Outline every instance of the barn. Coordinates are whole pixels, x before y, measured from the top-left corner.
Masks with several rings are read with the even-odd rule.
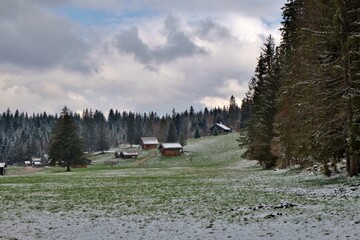
[[[161,143],[158,148],[163,156],[180,156],[183,152],[183,148],[180,143]]]
[[[221,123],[218,123],[214,124],[211,128],[210,126],[209,133],[209,134],[213,135],[220,134],[229,133],[231,132],[231,128],[228,127]]]
[[[141,146],[143,150],[156,149],[159,145],[159,143],[156,137],[142,137],[140,141]]]

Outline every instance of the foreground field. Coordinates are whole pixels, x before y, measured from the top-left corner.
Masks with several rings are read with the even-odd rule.
[[[360,218],[358,212],[360,204],[360,182],[358,178],[349,178],[338,176],[327,179],[321,176],[301,173],[295,170],[263,171],[255,162],[241,159],[241,150],[237,147],[236,134],[214,137],[208,137],[189,141],[184,156],[171,158],[159,156],[156,150],[141,152],[138,160],[121,160],[109,166],[108,161],[115,161],[112,153],[92,156],[94,165],[86,169],[75,169],[71,172],[64,172],[65,169],[47,168],[36,173],[17,168],[10,169],[7,175],[0,178],[0,239],[228,239],[360,239]]]

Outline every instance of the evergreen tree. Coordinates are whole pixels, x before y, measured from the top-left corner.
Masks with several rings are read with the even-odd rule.
[[[70,167],[75,164],[81,164],[83,155],[82,142],[79,136],[77,128],[74,120],[70,113],[69,109],[65,106],[62,110],[59,118],[56,124],[51,133],[49,152],[50,165],[66,166],[68,171],[70,171]]]
[[[249,119],[250,119],[251,113],[251,103],[249,98],[244,98],[242,101],[241,107],[240,110],[240,120],[239,127],[240,129],[244,129],[247,128]]]
[[[276,97],[278,93],[279,78],[273,74],[273,68],[275,61],[275,47],[274,40],[270,34],[265,43],[259,58],[257,67],[255,71],[255,76],[250,83],[249,88],[250,92],[248,101],[251,102],[251,115],[248,124],[247,138],[246,139],[247,153],[250,157],[259,161],[264,168],[269,168],[275,166],[275,158],[271,151],[271,143],[273,136],[273,125],[276,112]]]
[[[95,151],[96,147],[96,129],[95,125],[94,114],[90,108],[90,110],[86,109],[83,112],[82,125],[81,130],[82,128],[82,137],[84,144],[85,150],[89,152],[91,152]]]
[[[239,113],[240,111],[238,105],[236,103],[235,97],[232,95],[230,98],[229,102],[228,119],[228,123],[231,128],[236,129],[237,129],[239,118]]]
[[[129,112],[128,118],[126,123],[127,131],[127,135],[126,133],[128,143],[131,145],[133,145],[135,143],[136,139],[135,121],[135,114],[131,112]]]
[[[171,143],[176,142],[178,141],[178,137],[177,132],[175,125],[173,121],[172,120],[169,126],[166,138],[166,142],[167,142]]]
[[[162,142],[166,141],[168,128],[167,126],[167,122],[165,118],[166,117],[162,117],[160,120],[159,126],[159,130],[156,136],[157,136],[158,140],[161,142]]]
[[[95,127],[96,145],[96,150],[102,152],[103,154],[105,150],[109,150],[110,146],[109,145],[108,134],[108,130],[105,117],[102,113],[101,111],[95,111],[94,116]]]
[[[194,138],[200,138],[201,137],[199,127],[197,126],[195,131]]]

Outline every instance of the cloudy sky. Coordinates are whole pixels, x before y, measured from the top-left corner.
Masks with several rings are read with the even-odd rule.
[[[13,112],[17,109],[30,113],[39,113],[45,111],[52,114],[58,113],[65,104],[72,110],[79,112],[86,108],[98,109],[107,114],[111,108],[123,111],[144,112],[155,111],[161,115],[171,112],[174,107],[179,113],[192,106],[197,110],[202,110],[205,106],[212,107],[228,105],[230,96],[234,95],[239,105],[246,91],[248,81],[253,73],[260,50],[265,38],[271,33],[279,42],[280,34],[281,8],[287,0],[184,0],[180,1],[166,0],[64,0],[60,1],[44,0],[0,0],[0,112],[5,111],[9,107]]]

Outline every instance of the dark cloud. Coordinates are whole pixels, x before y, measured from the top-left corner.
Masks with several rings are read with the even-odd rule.
[[[206,18],[208,19],[197,22],[193,23],[194,26],[196,30],[197,35],[202,38],[205,39],[211,40],[226,39],[232,39],[234,38],[228,28],[218,23],[214,22],[211,18]]]
[[[203,55],[207,54],[206,49],[195,44],[181,29],[177,19],[170,15],[164,20],[164,33],[167,39],[165,43],[154,48],[150,48],[140,37],[136,26],[129,30],[121,30],[119,34],[115,38],[115,45],[119,50],[128,54],[132,54],[138,61],[145,64],[154,63],[162,63],[168,61],[172,61],[184,57],[190,57],[198,54]]]
[[[176,32],[169,34],[166,44],[158,47],[153,51],[155,61],[159,62],[170,61],[183,57],[187,57],[192,56],[196,54],[200,54],[204,55],[207,53],[206,49],[198,46],[193,43],[189,37],[182,32]]]
[[[4,63],[31,68],[46,68],[58,65],[68,68],[82,70],[87,69],[86,58],[89,48],[76,34],[73,27],[73,23],[66,19],[58,17],[47,12],[38,5],[34,4],[29,1],[9,0],[5,0],[0,2],[0,63]]]
[[[132,29],[128,30],[121,30],[119,34],[116,36],[115,40],[115,44],[118,49],[128,54],[133,54],[136,60],[143,63],[149,63],[152,59],[153,58],[152,54],[152,50],[140,39],[138,31],[138,28],[134,27]]]

